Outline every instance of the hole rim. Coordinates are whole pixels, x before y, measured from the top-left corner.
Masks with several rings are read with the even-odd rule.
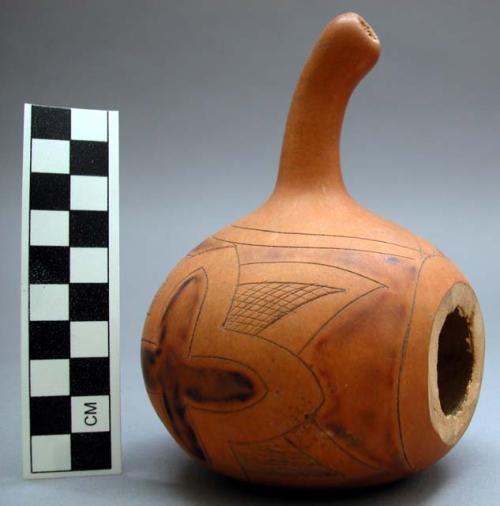
[[[468,284],[460,282],[453,285],[443,298],[434,317],[430,340],[428,363],[428,394],[430,417],[434,429],[445,444],[452,447],[460,438],[468,427],[478,401],[484,366],[484,325],[480,308],[475,293]],[[467,320],[469,332],[472,357],[472,369],[469,380],[465,388],[463,397],[454,410],[447,413],[442,408],[438,377],[438,363],[440,336],[448,315],[458,309],[460,316]]]
[[[363,29],[368,36],[375,41],[379,42],[379,39],[375,31],[371,25],[361,16],[358,13],[357,17],[360,24]]]

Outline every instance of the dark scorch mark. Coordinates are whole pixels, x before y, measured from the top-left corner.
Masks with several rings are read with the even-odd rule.
[[[207,366],[205,361],[189,358],[189,351],[198,316],[202,308],[207,282],[205,274],[201,269],[192,274],[181,283],[165,309],[159,330],[159,347],[153,351],[143,346],[142,359],[145,382],[151,392],[162,392],[163,405],[175,436],[183,447],[192,455],[204,461],[209,459],[203,450],[189,417],[189,404],[202,409],[206,407],[214,410],[233,405],[237,409],[254,399],[258,390],[252,379],[240,371],[234,370],[235,364],[227,368]]]

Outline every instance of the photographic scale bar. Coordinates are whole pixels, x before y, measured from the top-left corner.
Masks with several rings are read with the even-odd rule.
[[[60,477],[74,475],[115,474],[121,472],[119,370],[119,207],[118,112],[41,106],[26,104],[24,111],[22,238],[21,343],[23,447],[23,477],[28,478]]]

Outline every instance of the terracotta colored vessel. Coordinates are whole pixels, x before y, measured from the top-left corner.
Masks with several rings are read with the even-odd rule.
[[[187,452],[218,472],[243,480],[288,486],[330,487],[366,485],[392,480],[424,468],[439,459],[459,440],[471,419],[479,394],[483,366],[484,336],[480,306],[467,280],[445,256],[425,240],[359,206],[346,191],[340,169],[338,144],[345,107],[355,86],[377,61],[380,50],[379,40],[370,26],[355,13],[338,15],[323,31],[300,77],[289,112],[276,188],[267,202],[256,211],[215,234],[191,251],[173,270],[156,295],[147,318],[142,341],[142,365],[148,393],[156,411],[174,438]]]

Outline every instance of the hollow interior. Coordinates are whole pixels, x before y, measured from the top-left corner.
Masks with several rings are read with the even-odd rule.
[[[446,416],[457,412],[465,399],[468,385],[471,380],[474,360],[470,325],[468,320],[457,307],[447,315],[439,336],[437,372],[438,376],[438,385],[441,408]]]

